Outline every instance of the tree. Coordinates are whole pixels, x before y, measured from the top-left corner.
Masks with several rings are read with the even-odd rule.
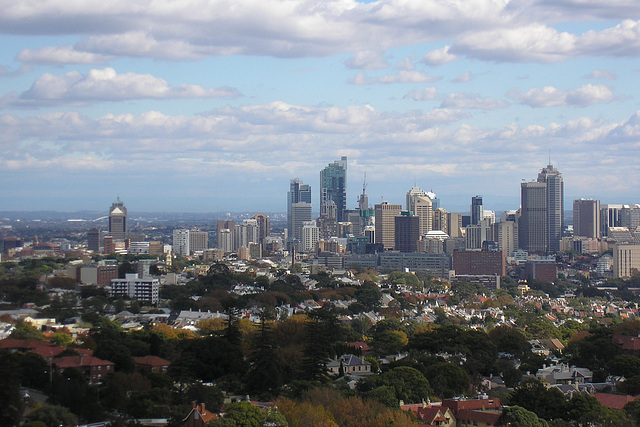
[[[226,409],[224,419],[233,421],[237,427],[262,427],[263,423],[263,417],[260,409],[249,402],[236,402],[230,404]]]
[[[519,406],[533,412],[540,417],[549,420],[556,418],[560,418],[564,417],[566,405],[564,395],[556,388],[547,389],[543,383],[535,379],[531,379],[522,383],[516,387],[509,397],[509,404]]]
[[[462,368],[451,363],[445,362],[430,365],[425,371],[425,376],[433,389],[433,393],[437,396],[443,398],[449,398],[463,393],[468,390],[470,381],[469,376]]]
[[[48,427],[56,427],[63,426],[68,427],[77,425],[77,417],[66,408],[62,406],[57,405],[43,404],[28,415],[28,420],[33,421],[41,421]]]
[[[13,426],[17,425],[20,421],[23,409],[23,405],[20,394],[20,373],[18,361],[15,356],[6,351],[0,351],[0,425]]]
[[[21,339],[28,339],[45,340],[44,334],[40,331],[28,323],[24,322],[20,322],[16,324],[14,329],[10,335],[10,338]]]
[[[496,424],[497,425],[511,425],[521,427],[548,427],[548,423],[544,419],[540,419],[534,412],[529,411],[522,407],[518,406],[512,406],[504,409]]]
[[[398,367],[390,370],[382,375],[382,380],[383,384],[391,387],[395,390],[396,398],[402,400],[406,403],[418,403],[430,397],[433,393],[429,383],[422,373],[416,369],[409,367]]]
[[[574,421],[579,426],[617,426],[621,427],[634,425],[626,417],[624,411],[610,409],[600,404],[594,397],[586,395],[576,395],[567,403],[567,415],[568,419]]]
[[[366,281],[355,291],[355,296],[358,302],[364,305],[367,310],[374,310],[380,306],[381,292],[378,286],[374,282]]]

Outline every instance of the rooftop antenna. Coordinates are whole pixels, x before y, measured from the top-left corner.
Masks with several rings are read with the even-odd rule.
[[[551,151],[549,147],[549,163],[547,164],[551,165]]]

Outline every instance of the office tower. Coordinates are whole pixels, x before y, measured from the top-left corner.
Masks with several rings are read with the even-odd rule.
[[[186,256],[190,255],[190,230],[186,229],[175,229],[173,232],[173,252],[174,252],[181,256]]]
[[[290,181],[290,189],[287,195],[287,246],[289,250],[293,242],[300,239],[300,229],[302,226],[302,222],[311,220],[311,188],[308,184],[303,184],[300,179],[296,178]],[[294,210],[294,204],[296,209]]]
[[[542,169],[538,176],[537,182],[546,184],[546,222],[547,234],[546,238],[547,252],[558,252],[564,224],[564,186],[562,174],[550,164]]]
[[[418,246],[418,242],[421,236],[420,231],[420,219],[417,215],[412,215],[410,211],[404,211],[399,215],[394,218],[395,233],[394,240],[395,238],[394,249],[403,252],[417,252]]]
[[[590,238],[601,238],[600,229],[600,216],[601,212],[599,200],[581,199],[573,200],[573,222],[574,236],[580,236]]]
[[[225,248],[221,243],[223,238],[220,233],[224,231],[222,230],[227,230],[233,235],[233,230],[235,227],[235,222],[232,220],[217,220],[217,248],[225,250]],[[231,240],[231,245],[229,249],[224,252],[231,252],[233,249],[233,244]],[[224,238],[228,237],[227,232],[225,231],[225,235]]]
[[[251,218],[256,220],[258,225],[259,231],[258,233],[260,242],[263,242],[264,238],[270,235],[270,217],[261,213],[258,213]]]
[[[472,197],[470,213],[470,225],[479,225],[482,220],[483,220],[484,216],[482,196],[477,195],[477,196]]]
[[[506,276],[506,262],[504,252],[500,251],[486,251],[454,251],[453,256],[453,265],[456,275],[491,275]]]
[[[493,224],[493,233],[494,239],[498,244],[498,248],[505,253],[506,256],[510,256],[517,247],[517,238],[515,223],[514,221],[508,220],[503,217],[501,221]]]
[[[406,210],[409,211],[414,212],[415,200],[419,197],[427,197],[427,193],[419,187],[413,186],[406,194]]]
[[[233,231],[230,229],[227,228],[223,229],[218,229],[218,249],[222,250],[224,253],[228,253],[233,252],[234,248]]]
[[[443,232],[448,235],[449,233],[449,226],[448,217],[449,219],[448,212],[442,208],[438,208],[433,210],[432,230],[438,230]]]
[[[112,203],[109,214],[109,233],[114,240],[119,240],[121,241],[125,239],[127,230],[127,210],[123,203],[118,196],[117,200]]]
[[[624,205],[618,204],[605,204],[601,206],[601,224],[600,228],[601,236],[609,236],[608,232],[610,227],[620,227],[620,212]]]
[[[330,201],[335,203],[337,210],[337,216],[338,222],[342,222],[344,210],[347,208],[346,186],[347,182],[347,157],[342,155],[341,159],[333,162],[320,171],[320,206]]]
[[[237,250],[241,247],[248,248],[250,243],[259,243],[259,227],[258,223],[256,219],[247,219],[242,221],[242,223],[236,225],[233,232],[234,250]]]
[[[631,205],[624,205],[620,212],[620,226],[628,228],[632,232],[636,230],[640,225],[640,205],[633,204]]]
[[[202,252],[208,249],[208,232],[202,231],[189,231],[189,253]]]
[[[519,225],[519,247],[524,250],[534,252],[547,252],[548,245],[547,222],[547,207],[546,184],[539,182],[525,182],[521,184],[521,215]]]
[[[493,240],[490,232],[491,228],[488,220],[484,220],[477,224],[471,224],[465,227],[466,249],[482,249],[484,242]]]
[[[321,205],[320,216],[317,221],[317,225],[319,229],[319,238],[322,240],[328,240],[329,238],[338,236],[338,231],[337,208],[335,202],[331,201],[326,202]]]
[[[87,246],[88,250],[98,253],[100,250],[100,230],[96,228],[93,228],[87,231]]]
[[[414,213],[413,214],[419,218],[419,235],[423,236],[427,233],[432,230],[433,216],[432,206],[432,202],[430,198],[426,196],[419,196],[413,199],[413,211],[409,210]]]
[[[318,244],[319,236],[319,229],[314,221],[305,221],[302,226],[301,231],[301,236],[299,248],[300,252],[306,253],[310,253],[315,252]]]
[[[447,213],[447,219],[449,227],[446,232],[451,238],[455,238],[462,237],[462,219],[463,215],[459,213]]]
[[[387,202],[383,202],[380,204],[376,204],[374,208],[375,212],[375,243],[379,243],[383,245],[384,250],[393,249],[395,245],[395,217],[401,214],[402,206],[399,204],[390,204]]]

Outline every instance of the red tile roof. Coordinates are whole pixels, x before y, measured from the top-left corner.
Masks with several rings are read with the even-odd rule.
[[[501,414],[500,412],[486,412],[470,410],[460,410],[456,415],[456,421],[473,421],[485,423],[488,425],[495,425]]]
[[[637,399],[639,396],[619,395],[604,393],[595,393],[593,396],[604,406],[614,409],[623,409],[626,404]]]
[[[91,356],[65,356],[53,360],[53,364],[59,369],[72,368],[76,368],[90,366],[105,366],[109,365],[112,366],[115,364],[113,362],[107,361]]]
[[[145,356],[143,357],[139,357],[134,359],[136,366],[140,365],[156,367],[160,367],[169,366],[170,362],[166,360],[156,356]]]
[[[30,351],[30,352],[38,354],[44,358],[46,359],[55,357],[59,355],[66,350],[62,347],[39,347],[31,350]]]
[[[43,347],[53,346],[53,344],[47,341],[38,340],[34,339],[21,339],[7,338],[0,341],[0,349],[17,350],[27,350],[36,348]]]

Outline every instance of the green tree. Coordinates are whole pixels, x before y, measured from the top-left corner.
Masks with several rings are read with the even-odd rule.
[[[418,403],[430,397],[433,393],[428,380],[424,376],[421,372],[414,368],[408,367],[398,367],[390,370],[382,375],[382,384],[394,388],[397,400],[402,400],[406,403]]]
[[[44,334],[39,330],[32,326],[28,323],[24,322],[20,322],[16,324],[14,329],[10,335],[11,338],[20,339],[28,339],[45,340]]]
[[[41,421],[48,427],[56,427],[63,426],[68,427],[77,425],[77,417],[66,408],[59,405],[44,404],[31,412],[27,418],[30,421]]]
[[[443,362],[430,365],[425,371],[425,376],[433,390],[434,395],[443,398],[449,398],[463,393],[468,390],[470,381],[469,375],[460,367],[448,362]]]
[[[511,405],[516,405],[533,412],[540,417],[549,420],[564,417],[566,405],[564,395],[556,388],[547,389],[543,383],[535,379],[530,379],[517,386],[509,397],[508,402]]]
[[[380,300],[382,295],[380,290],[378,286],[373,282],[369,281],[365,281],[355,292],[355,296],[358,302],[364,305],[367,310],[373,310],[379,308],[380,304]]]
[[[504,409],[496,424],[499,425],[509,425],[521,427],[548,427],[548,423],[544,419],[540,419],[534,412],[529,411],[522,407],[518,406],[512,406]]]
[[[600,404],[595,397],[584,395],[575,395],[567,404],[567,418],[573,421],[579,426],[605,426],[618,427],[631,426],[634,424],[628,420],[624,411],[610,409]]]
[[[19,363],[16,356],[6,351],[0,351],[0,425],[5,426],[16,426],[20,421],[23,409],[23,405],[20,394],[20,374]]]
[[[224,419],[226,419],[234,422],[236,427],[262,427],[264,420],[260,409],[249,402],[236,402],[230,404],[226,409]]]

